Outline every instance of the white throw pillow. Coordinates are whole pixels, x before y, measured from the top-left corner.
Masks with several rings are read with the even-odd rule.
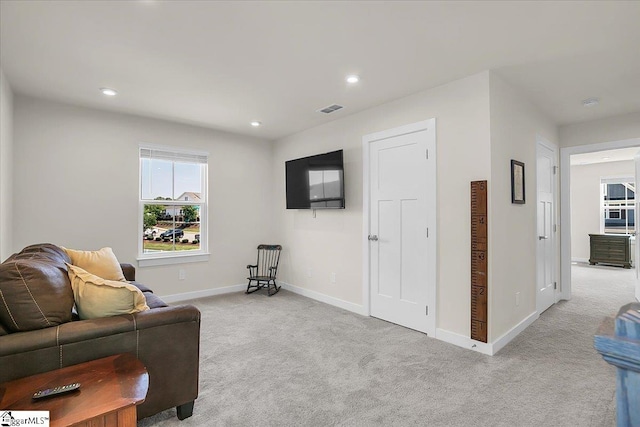
[[[88,272],[77,266],[68,264],[68,273],[73,291],[77,311],[80,319],[88,319],[135,313],[149,309],[144,294],[135,286],[125,282],[104,279]]]
[[[99,277],[108,280],[126,281],[120,265],[113,251],[109,246],[96,251],[85,251],[63,248],[71,260],[73,265],[81,268],[86,271]]]

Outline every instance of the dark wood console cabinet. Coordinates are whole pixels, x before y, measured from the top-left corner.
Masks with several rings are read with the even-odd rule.
[[[620,265],[626,268],[630,268],[631,264],[630,253],[630,236],[626,235],[615,235],[593,234],[589,234],[590,238],[590,255],[589,264],[594,265],[597,263]]]

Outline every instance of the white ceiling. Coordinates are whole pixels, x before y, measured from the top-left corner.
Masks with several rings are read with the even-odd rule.
[[[376,2],[354,1],[312,2],[115,1],[4,1],[0,1],[0,64],[15,92],[82,105],[179,121],[271,139],[278,138],[423,90],[491,68],[517,87],[559,124],[578,122],[640,110],[640,2],[504,2]],[[335,102],[346,108],[327,116],[315,111]],[[105,98],[97,90],[105,86],[119,90],[117,98]],[[581,99],[600,97],[600,106],[589,108],[581,106]],[[343,79],[352,72],[363,78],[357,85],[348,86]],[[252,119],[265,123],[260,129],[248,126]]]

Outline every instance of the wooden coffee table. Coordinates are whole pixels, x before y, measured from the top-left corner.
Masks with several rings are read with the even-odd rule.
[[[131,354],[125,353],[104,358],[0,384],[0,408],[15,410],[50,411],[50,427],[75,426],[88,426],[123,427],[136,426],[137,419],[136,406],[144,401],[148,390],[148,374],[143,364]],[[79,390],[33,401],[32,396],[36,391],[77,382],[81,384]]]

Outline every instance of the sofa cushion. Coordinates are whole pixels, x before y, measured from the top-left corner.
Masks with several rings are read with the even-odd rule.
[[[71,259],[71,264],[99,277],[107,280],[126,281],[121,267],[115,255],[110,247],[106,247],[96,251],[87,251],[75,250],[63,248]]]
[[[57,256],[51,254],[34,252],[29,255],[17,254],[0,265],[0,320],[6,329],[11,332],[27,331],[44,328],[61,324],[71,320],[71,311],[74,302],[72,290],[65,266],[58,261],[51,260]]]
[[[112,316],[123,314],[131,314],[149,309],[143,294],[138,288],[126,282],[107,280],[90,273],[79,267],[68,264],[69,275],[77,309],[80,319],[89,319]]]
[[[6,260],[9,261],[19,259],[47,259],[54,263],[59,267],[64,269],[66,272],[66,267],[65,263],[70,263],[71,261],[68,255],[62,248],[52,244],[46,243],[41,243],[28,246],[18,253],[11,256]]]
[[[146,302],[150,309],[152,309],[164,307],[168,307],[168,305],[161,299],[157,296],[151,292],[143,292]]]
[[[135,286],[139,289],[144,293],[149,292],[153,293],[153,291],[145,285],[141,283],[134,281],[129,281],[130,284]]]

